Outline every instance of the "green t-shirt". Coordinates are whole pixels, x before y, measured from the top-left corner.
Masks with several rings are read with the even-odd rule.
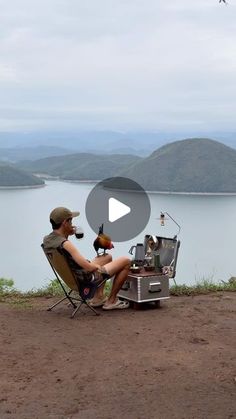
[[[64,255],[67,260],[68,263],[75,276],[75,278],[81,281],[88,281],[90,282],[94,277],[93,273],[85,270],[73,259],[71,255],[67,250],[63,248],[62,244],[68,240],[68,239],[58,234],[54,231],[53,230],[50,234],[44,237],[43,242],[44,249],[46,252],[48,251],[57,249],[58,250]]]
[[[57,234],[56,232],[52,231],[49,235],[45,236],[43,240],[43,244],[46,251],[54,249],[58,249],[67,239],[66,238],[62,236]]]

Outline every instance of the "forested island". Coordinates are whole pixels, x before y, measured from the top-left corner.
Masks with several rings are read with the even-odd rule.
[[[0,188],[26,188],[40,187],[45,185],[45,182],[41,179],[37,177],[18,168],[2,163],[0,163]]]
[[[236,193],[236,150],[214,140],[197,138],[173,142],[162,147],[153,152],[150,156],[131,167],[124,169],[121,173],[121,175],[135,180],[142,185],[145,190],[153,191],[174,192],[205,193]]]

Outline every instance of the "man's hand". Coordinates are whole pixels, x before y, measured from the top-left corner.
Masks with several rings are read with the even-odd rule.
[[[106,268],[105,270],[104,266],[99,266],[98,271],[101,273],[107,273]]]
[[[95,266],[98,271],[102,272],[101,267],[102,269],[102,266],[96,263],[92,262],[91,261],[92,266]]]

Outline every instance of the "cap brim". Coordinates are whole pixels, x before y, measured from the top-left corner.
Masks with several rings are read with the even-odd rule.
[[[76,211],[78,212],[72,212],[72,218],[74,218],[80,215],[80,212]]]

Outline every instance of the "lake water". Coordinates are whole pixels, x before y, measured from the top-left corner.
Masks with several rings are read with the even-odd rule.
[[[181,284],[192,284],[204,278],[216,281],[227,280],[232,276],[236,276],[236,259],[235,255],[236,247],[236,196],[206,196],[149,194],[152,210],[149,222],[145,230],[134,239],[128,242],[116,243],[112,252],[113,256],[128,255],[128,251],[131,245],[143,241],[145,234],[154,234],[167,237],[172,237],[178,232],[178,228],[171,220],[167,221],[165,226],[161,227],[158,218],[161,211],[167,212],[182,226],[178,238],[181,242],[177,266],[176,283]],[[40,248],[43,236],[51,231],[48,217],[51,210],[57,206],[65,206],[81,212],[78,222],[85,230],[85,238],[79,241],[73,238],[78,247],[87,258],[93,258],[95,254],[92,244],[96,236],[87,223],[85,212],[85,205],[87,197],[93,185],[89,184],[78,184],[55,181],[47,181],[46,187],[37,189],[13,190],[0,190],[0,231],[1,235],[0,248],[0,277],[13,279],[17,288],[21,290],[27,290],[41,287],[47,284],[54,276]]]

